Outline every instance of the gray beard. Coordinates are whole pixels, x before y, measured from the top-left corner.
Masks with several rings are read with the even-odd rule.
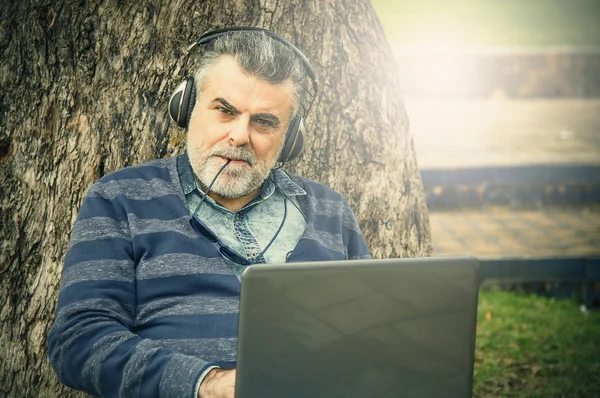
[[[187,149],[191,166],[196,176],[204,186],[208,187],[224,164],[222,159],[216,156],[220,156],[230,159],[243,160],[249,164],[237,165],[228,164],[211,187],[211,192],[228,199],[233,199],[249,195],[258,190],[263,183],[268,177],[276,162],[258,161],[255,154],[248,146],[235,147],[227,145],[216,145],[211,149],[197,147],[191,148],[188,141]]]

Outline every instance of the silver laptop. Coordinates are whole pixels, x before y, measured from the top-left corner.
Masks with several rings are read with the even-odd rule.
[[[236,398],[281,397],[291,398],[450,397],[471,397],[478,295],[478,261],[471,257],[339,261],[250,266],[243,274],[239,318]]]

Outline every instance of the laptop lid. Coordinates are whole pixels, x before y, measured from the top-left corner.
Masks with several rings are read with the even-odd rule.
[[[236,393],[236,398],[265,397],[345,397],[471,397],[478,293],[478,261],[471,257],[436,258],[337,261],[250,266],[243,274],[240,301]]]

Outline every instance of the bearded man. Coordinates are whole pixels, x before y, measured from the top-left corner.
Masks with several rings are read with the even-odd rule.
[[[171,114],[179,125],[189,128],[186,154],[122,169],[102,178],[89,189],[76,221],[65,260],[55,321],[48,338],[50,360],[60,380],[68,386],[101,397],[234,397],[237,342],[237,324],[241,272],[253,264],[369,258],[368,250],[351,209],[339,194],[316,182],[289,174],[276,166],[298,155],[298,147],[289,148],[291,135],[301,146],[302,112],[308,76],[315,78],[306,58],[288,42],[269,31],[244,28],[221,31],[209,37],[195,77],[182,84],[172,97]]]

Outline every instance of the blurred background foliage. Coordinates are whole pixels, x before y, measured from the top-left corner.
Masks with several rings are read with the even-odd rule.
[[[600,46],[600,1],[596,0],[428,0],[413,1],[409,0],[372,0],[372,4],[378,14],[383,25],[390,45],[409,46],[427,44],[438,45],[442,44],[472,46],[510,46],[529,47],[552,46]]]

